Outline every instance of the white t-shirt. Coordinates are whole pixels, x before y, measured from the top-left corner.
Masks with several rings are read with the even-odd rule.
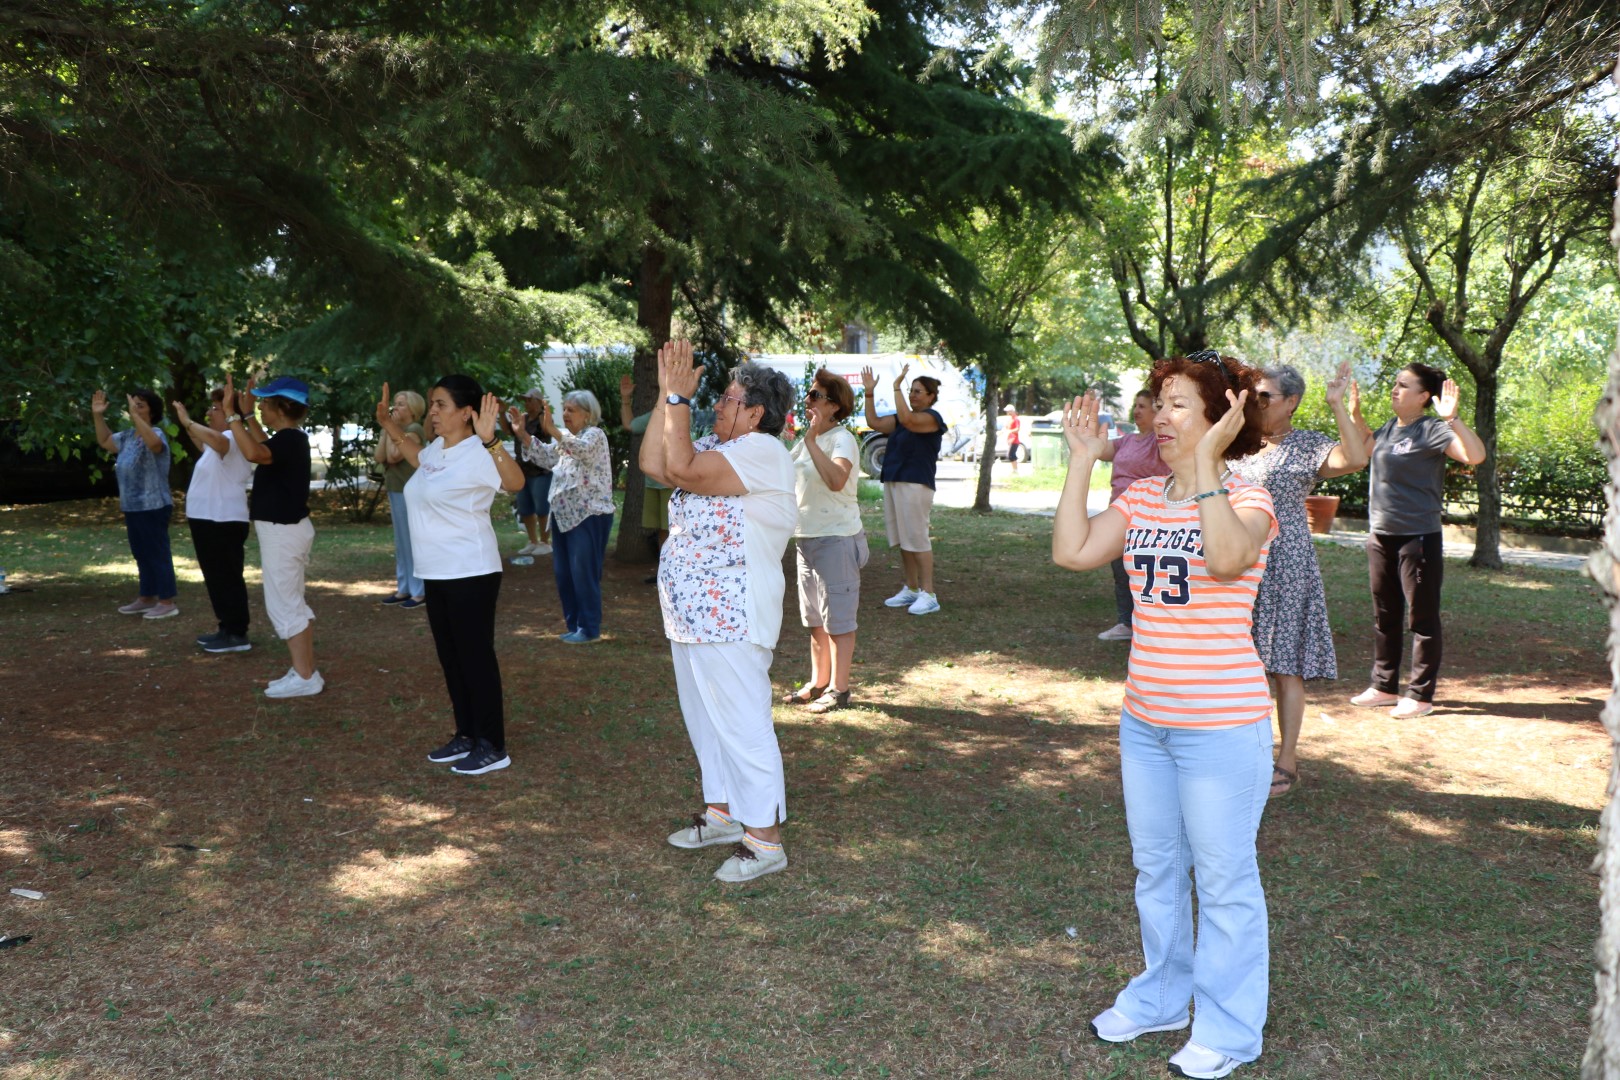
[[[792,459],[786,447],[773,435],[754,433],[723,443],[710,434],[693,445],[696,452],[714,451],[724,454],[746,489],[746,494],[735,496],[700,496],[677,488],[670,502],[670,533],[661,551],[658,581],[666,633],[671,640],[686,643],[716,643],[746,641],[774,650],[780,633],[785,585],[781,559],[797,520]]]
[[[831,491],[817,469],[804,440],[796,444],[792,452],[795,474],[795,488],[798,511],[797,537],[850,536],[862,532],[862,525],[857,499],[859,450],[855,437],[847,428],[836,426],[817,438],[818,445],[831,460],[845,459],[851,463],[851,472],[842,489],[836,492]]]
[[[248,489],[252,475],[252,466],[237,447],[233,432],[227,431],[222,434],[229,443],[225,455],[203,445],[196,463],[187,493],[186,512],[188,518],[218,522],[249,522]]]
[[[501,571],[502,563],[490,513],[495,494],[501,489],[500,474],[492,457],[475,436],[469,436],[447,449],[439,437],[421,450],[418,468],[404,488],[415,574],[422,579],[447,580],[480,576]]]

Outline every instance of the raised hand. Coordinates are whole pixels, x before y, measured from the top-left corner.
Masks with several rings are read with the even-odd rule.
[[[628,398],[632,396],[634,391],[634,382],[631,375],[627,374],[621,376],[619,382],[619,390],[622,398]],[[662,354],[662,348],[659,353]]]
[[[179,424],[182,429],[188,429],[192,422],[187,409],[183,403],[179,401],[175,401],[170,403],[175,412]]]
[[[1243,427],[1245,420],[1244,408],[1249,393],[1246,389],[1235,395],[1229,388],[1225,393],[1229,404],[1229,410],[1208,429],[1200,440],[1195,452],[1198,457],[1219,463],[1224,452],[1231,444]]]
[[[107,397],[104,391],[98,389],[93,393],[91,403],[91,410],[94,416],[104,416],[108,408],[108,402]]]
[[[1364,421],[1362,416],[1359,386],[1353,379],[1349,385],[1346,396],[1349,404],[1349,411],[1352,419],[1359,425],[1364,425]]]
[[[695,394],[705,367],[693,365],[693,348],[688,340],[669,341],[659,352],[660,388],[666,395],[671,393],[689,398]]]
[[[873,368],[869,366],[864,366],[861,372],[861,378],[864,391],[869,396],[874,392],[878,384],[878,380]]]
[[[481,443],[489,443],[495,438],[497,421],[501,410],[501,403],[495,394],[486,392],[483,396],[478,413],[474,420],[474,431]]]
[[[909,362],[904,365],[894,381],[894,387],[897,392],[902,388],[906,375],[909,370]]]
[[[375,415],[378,426],[385,429],[387,425],[391,420],[391,397],[389,384],[385,382],[382,386],[381,397],[376,406]]]
[[[506,422],[510,426],[514,433],[522,431],[525,423],[525,413],[514,405],[507,408],[505,416]]]
[[[1061,426],[1071,457],[1082,454],[1089,456],[1093,461],[1098,460],[1107,447],[1106,430],[1099,420],[1099,400],[1095,391],[1088,391],[1085,395],[1077,397],[1063,407]]]
[[[1346,392],[1351,382],[1349,361],[1342,361],[1339,365],[1335,377],[1326,384],[1326,400],[1329,406],[1335,408],[1344,401]]]
[[[1459,388],[1455,382],[1449,378],[1444,381],[1441,394],[1436,401],[1436,412],[1439,418],[1445,421],[1450,421],[1456,417],[1460,406]]]
[[[807,429],[809,437],[816,438],[829,431],[835,426],[835,422],[821,411],[814,408],[807,409],[808,419]]]
[[[132,422],[143,419],[138,411],[138,400],[132,393],[126,396],[126,411],[127,415]],[[150,424],[155,422],[156,418],[146,417],[147,422]]]
[[[236,393],[236,411],[246,419],[251,417],[255,413],[256,400],[252,392],[256,384],[256,377],[250,376],[246,389]]]

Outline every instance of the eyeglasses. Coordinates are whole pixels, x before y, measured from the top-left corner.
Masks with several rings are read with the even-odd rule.
[[[1236,378],[1216,349],[1205,349],[1193,353],[1187,356],[1188,361],[1194,363],[1211,363],[1217,365],[1227,380],[1234,389],[1239,385]]]
[[[1262,405],[1269,404],[1275,396],[1268,391],[1261,390],[1256,392],[1255,396]]]
[[[730,395],[724,395],[719,401],[730,402],[739,407],[749,407],[745,397],[734,397]]]
[[[827,400],[827,395],[818,389],[812,389],[806,395],[806,401],[812,403]]]

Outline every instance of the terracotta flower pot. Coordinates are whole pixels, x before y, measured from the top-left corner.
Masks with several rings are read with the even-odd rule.
[[[1312,495],[1305,498],[1305,506],[1309,529],[1312,533],[1321,534],[1330,533],[1340,500],[1338,496],[1328,496]]]

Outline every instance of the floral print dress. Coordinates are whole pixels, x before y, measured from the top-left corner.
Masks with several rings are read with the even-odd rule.
[[[1336,658],[1322,579],[1306,517],[1304,501],[1319,479],[1319,470],[1338,441],[1315,431],[1293,429],[1274,448],[1233,462],[1232,471],[1241,479],[1266,487],[1272,495],[1278,530],[1253,609],[1253,640],[1266,672],[1299,676],[1305,679],[1337,679]]]

